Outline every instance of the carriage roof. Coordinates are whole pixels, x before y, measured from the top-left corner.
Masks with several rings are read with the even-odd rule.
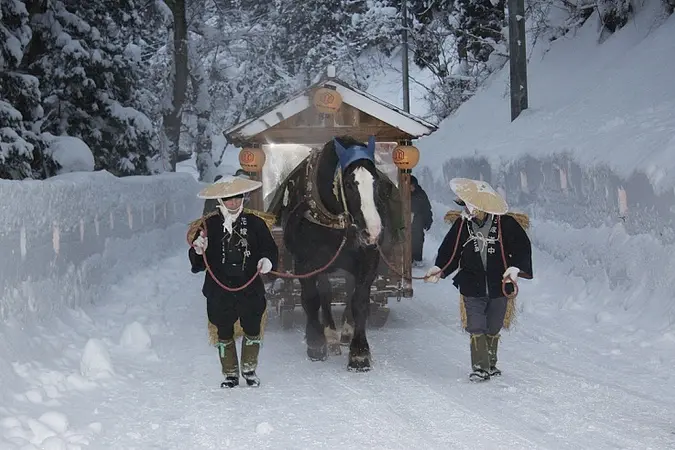
[[[371,135],[375,136],[377,141],[392,141],[411,140],[430,134],[437,129],[435,125],[354,87],[333,76],[325,75],[317,82],[271,107],[258,116],[247,120],[225,131],[224,134],[233,145],[240,146],[255,144],[280,144],[284,143],[305,144],[314,144],[323,143],[338,135],[349,135],[364,141]],[[334,116],[325,116],[320,114],[313,108],[312,99],[313,92],[322,87],[328,87],[337,91],[342,97],[343,105]]]

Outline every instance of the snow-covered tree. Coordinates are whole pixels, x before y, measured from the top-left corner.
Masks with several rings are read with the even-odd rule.
[[[45,0],[41,9],[31,20],[33,35],[29,57],[24,63],[29,71],[41,80],[41,88],[46,116],[42,129],[56,135],[70,135],[82,139],[93,151],[97,168],[104,169],[118,175],[144,174],[148,172],[147,160],[156,153],[156,134],[153,124],[140,109],[144,94],[138,89],[141,70],[141,49],[137,37],[144,25],[138,13],[138,7],[133,0],[96,0],[85,3],[74,0]]]
[[[596,0],[596,5],[603,24],[606,29],[612,33],[626,25],[633,11],[631,0]]]
[[[43,114],[38,79],[21,71],[20,66],[27,46],[31,38],[31,30],[28,24],[29,16],[25,4],[18,0],[0,0],[0,178],[13,179],[36,178],[44,178],[54,173],[57,166],[46,151],[46,144],[40,135],[39,122]]]
[[[445,118],[473,95],[479,85],[495,70],[501,68],[507,60],[507,53],[503,33],[505,17],[504,0],[409,0],[410,19],[409,24],[410,36],[414,62],[420,67],[427,68],[435,77],[433,84],[427,87],[426,100],[438,120]]]
[[[504,39],[502,32],[505,20],[504,0],[455,0],[455,10],[453,16],[456,22],[455,33],[457,37],[458,55],[461,59],[478,62],[487,62],[491,54]]]

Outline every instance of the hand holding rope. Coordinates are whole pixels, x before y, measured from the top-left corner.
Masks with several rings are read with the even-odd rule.
[[[303,274],[298,275],[290,273],[278,272],[272,270],[266,273],[282,278],[293,279],[303,279],[312,277],[324,271],[334,263],[344,247],[347,241],[347,237],[346,234],[333,257],[323,266],[313,271]],[[258,268],[254,275],[244,284],[238,287],[230,287],[221,282],[214,274],[206,258],[206,251],[205,248],[201,255],[207,272],[219,287],[229,292],[237,292],[249,287],[261,273],[260,267]],[[202,221],[203,230],[200,232],[202,236],[206,237],[208,232],[206,223],[206,219]],[[191,248],[195,248],[191,240],[193,236],[188,232],[187,238],[188,244]]]
[[[406,280],[425,280],[428,278],[440,275],[450,266],[456,255],[459,245],[461,234],[461,228],[465,219],[461,217],[461,221],[457,238],[455,242],[452,254],[447,263],[437,272],[423,276],[407,276],[401,272],[388,261],[381,247],[378,244],[378,250],[382,259],[389,268],[391,270],[397,275]],[[517,296],[519,291],[517,283],[510,278],[503,278],[501,285],[502,294],[509,299],[513,299]],[[500,244],[503,263],[506,270],[507,264],[502,239],[501,221],[498,218],[498,236],[497,240]],[[509,295],[506,288],[509,283],[513,285],[513,290]]]

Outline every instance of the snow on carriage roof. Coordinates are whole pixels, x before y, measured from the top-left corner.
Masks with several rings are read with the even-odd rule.
[[[257,135],[269,129],[283,121],[311,107],[311,100],[308,94],[311,90],[321,86],[332,86],[341,94],[343,102],[378,119],[395,128],[399,129],[413,138],[429,135],[437,129],[436,125],[424,120],[372,95],[351,86],[347,83],[337,78],[329,76],[324,76],[320,80],[299,92],[288,97],[257,116],[235,125],[223,133],[235,144]]]

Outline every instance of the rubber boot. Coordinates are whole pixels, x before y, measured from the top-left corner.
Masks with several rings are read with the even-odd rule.
[[[231,340],[219,341],[216,345],[219,351],[219,356],[221,364],[222,372],[226,380],[221,383],[221,388],[232,388],[239,385],[239,367],[235,339],[229,339]]]
[[[487,337],[485,334],[472,334],[470,346],[472,371],[468,378],[472,381],[485,381],[489,380],[490,376],[489,372],[490,362]]]
[[[256,373],[259,352],[262,342],[260,336],[252,336],[244,335],[242,342],[242,354],[241,358],[242,370],[242,375],[245,379],[249,387],[257,387],[260,385],[260,381]]]
[[[494,376],[499,376],[503,373],[496,366],[498,359],[497,355],[500,336],[499,334],[495,335],[487,335],[488,347],[489,356],[490,362],[488,371],[491,377]]]

